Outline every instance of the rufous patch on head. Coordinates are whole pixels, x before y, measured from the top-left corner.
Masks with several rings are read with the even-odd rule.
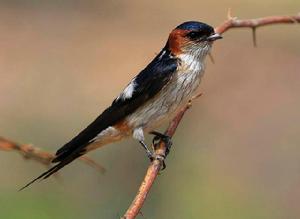
[[[186,30],[178,29],[174,29],[170,34],[169,36],[168,43],[169,48],[173,55],[178,55],[182,53],[181,47],[188,41],[185,37],[185,35],[190,31]]]

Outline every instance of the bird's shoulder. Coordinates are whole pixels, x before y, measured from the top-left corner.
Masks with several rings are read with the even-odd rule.
[[[147,97],[157,93],[169,80],[178,67],[178,59],[172,55],[168,49],[164,48],[138,75],[132,79],[119,96],[113,101],[112,105],[117,104],[121,104],[134,99],[138,97],[136,96],[142,95],[146,95],[144,99],[147,99]]]

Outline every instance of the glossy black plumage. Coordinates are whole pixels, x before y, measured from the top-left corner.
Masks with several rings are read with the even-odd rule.
[[[186,22],[185,22],[177,26],[176,29],[187,30],[191,31],[195,30],[207,32],[212,33],[214,32],[214,28],[211,26],[205,23],[200,22],[196,21],[188,21]]]
[[[109,107],[85,129],[70,141],[61,148],[56,153],[57,157],[52,161],[55,162],[62,161],[69,154],[74,150],[79,147],[83,148],[98,134],[103,130],[110,126],[115,124],[129,115],[145,103],[161,90],[164,85],[168,82],[171,76],[175,71],[177,67],[177,60],[170,57],[170,53],[166,49],[162,50],[146,68],[138,74],[134,80],[136,85],[132,97],[128,99],[124,99],[120,98],[115,99],[110,107]]]
[[[177,29],[186,30],[190,32],[187,35],[191,41],[199,40],[203,39],[201,40],[205,39],[211,35],[214,34],[214,28],[211,26],[207,24],[200,22],[192,21],[190,21],[183,23],[175,28]]]
[[[56,158],[51,162],[59,162],[59,163],[23,187],[23,189],[39,179],[45,179],[78,157],[85,153],[85,147],[91,143],[92,139],[96,137],[99,133],[108,127],[116,124],[127,116],[134,112],[135,110],[143,105],[157,94],[168,82],[177,68],[178,60],[171,55],[170,52],[166,46],[153,60],[149,65],[136,76],[134,80],[136,85],[132,97],[127,99],[119,98],[115,99],[110,107],[109,107],[88,126],[69,142],[59,149],[56,153]]]

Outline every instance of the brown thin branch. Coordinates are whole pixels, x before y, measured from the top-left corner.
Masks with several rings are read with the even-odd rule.
[[[235,28],[257,28],[263,26],[277,24],[283,24],[300,23],[300,14],[292,16],[270,16],[261,18],[253,19],[244,19],[242,20],[235,17],[232,17],[230,13],[229,12],[228,18],[227,20],[222,23],[222,24],[215,28],[215,32],[222,34],[230,29]]]
[[[17,151],[25,159],[29,159],[34,160],[47,166],[50,166],[52,160],[55,156],[54,154],[40,150],[40,149],[29,144],[19,144],[10,140],[0,137],[0,150],[9,151]],[[88,165],[94,168],[103,173],[105,172],[105,168],[90,158],[86,156],[83,156],[79,159],[84,162]]]
[[[153,184],[158,174],[162,167],[166,153],[166,147],[165,143],[161,141],[154,148],[156,153],[160,159],[155,159],[149,166],[145,176],[133,201],[128,209],[124,215],[121,219],[134,219],[139,214],[142,207]],[[255,31],[258,27],[275,24],[298,23],[300,22],[300,14],[295,16],[273,16],[261,18],[253,19],[242,20],[235,18],[231,17],[231,12],[229,9],[228,14],[228,20],[225,21],[220,25],[215,28],[215,32],[222,34],[230,29],[235,28],[252,28],[253,34],[254,44],[256,45]],[[198,94],[190,100],[188,104],[182,108],[169,125],[165,133],[171,137],[173,136],[186,111],[191,107],[191,101],[198,97],[202,94]]]
[[[143,181],[136,196],[131,205],[125,214],[122,218],[123,219],[132,219],[136,217],[139,213],[142,206],[158,174],[162,167],[164,159],[155,159],[149,166]],[[165,132],[165,134],[171,137],[174,135],[177,128],[186,111],[191,107],[191,102],[202,95],[200,92],[199,94],[195,96],[190,100],[188,104],[183,107],[177,114],[174,118],[169,125],[169,126]],[[166,155],[166,147],[165,142],[161,141],[156,145],[155,146],[155,151],[156,155],[159,155],[159,157],[164,158]]]

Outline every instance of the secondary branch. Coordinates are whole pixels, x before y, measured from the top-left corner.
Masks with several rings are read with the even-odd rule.
[[[300,23],[300,14],[293,16],[272,16],[260,18],[253,19],[249,19],[241,20],[231,16],[231,13],[229,9],[228,14],[228,19],[226,20],[220,25],[215,28],[215,32],[219,33],[223,33],[233,28],[252,28],[253,32],[253,37],[254,45],[256,45],[256,37],[255,33],[256,28],[263,26],[275,24],[285,24]],[[159,172],[162,167],[164,160],[162,159],[157,159],[152,162],[149,166],[145,176],[135,197],[133,201],[128,209],[122,219],[134,219],[139,214],[141,209],[154,182]],[[192,99],[188,104],[177,114],[170,124],[165,133],[171,137],[173,136],[186,111],[190,108]],[[161,141],[155,148],[155,154],[163,155],[159,157],[165,157],[166,153],[166,145]],[[200,94],[194,97],[196,98],[202,94]]]

